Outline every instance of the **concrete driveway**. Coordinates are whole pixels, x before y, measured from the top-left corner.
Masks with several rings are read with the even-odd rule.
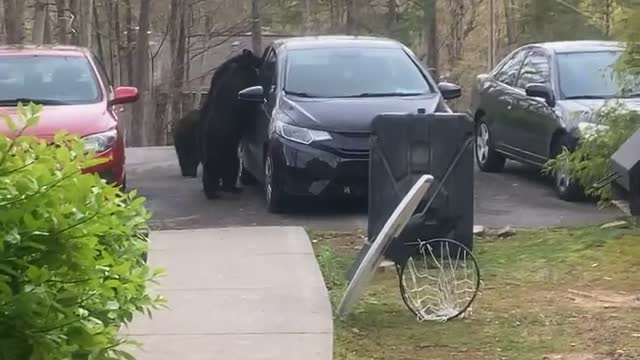
[[[154,214],[152,225],[153,229],[180,229],[243,226],[299,225],[314,230],[349,231],[366,228],[366,210],[360,205],[347,210],[334,206],[319,204],[312,211],[308,208],[293,214],[279,215],[267,213],[259,187],[249,187],[240,195],[225,195],[220,200],[207,201],[202,193],[201,180],[181,177],[173,147],[127,148],[128,186],[147,198],[147,205]],[[475,192],[475,223],[489,227],[502,227],[508,225],[519,227],[537,227],[590,224],[604,222],[622,214],[619,210],[612,208],[600,210],[592,203],[568,203],[556,198],[551,186],[533,170],[511,163],[503,174],[487,174],[476,171]]]

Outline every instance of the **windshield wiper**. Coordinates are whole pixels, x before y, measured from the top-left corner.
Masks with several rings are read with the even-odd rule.
[[[0,105],[16,105],[19,103],[27,104],[31,102],[42,105],[68,105],[69,103],[63,101],[47,99],[27,98],[16,98],[14,99],[0,99]]]
[[[360,94],[344,96],[345,97],[359,98],[362,97],[384,97],[405,96],[415,96],[426,95],[425,93],[413,92],[392,92],[378,93],[366,92]]]
[[[300,97],[311,98],[316,98],[317,96],[304,92],[300,92],[294,91],[284,90],[285,94],[292,95]]]
[[[632,93],[628,93],[624,95],[624,98],[635,98],[640,97],[640,92],[630,92]]]
[[[570,100],[577,99],[575,100],[582,99],[604,99],[611,98],[606,96],[590,95],[577,95],[575,96],[571,96],[565,97],[566,100]]]

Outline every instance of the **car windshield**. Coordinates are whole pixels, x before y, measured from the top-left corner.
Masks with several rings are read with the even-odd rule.
[[[430,87],[418,67],[406,53],[400,48],[320,48],[316,49],[295,49],[288,52],[287,66],[285,78],[285,92],[298,96],[331,98],[336,97],[412,96],[426,94],[431,92]]]
[[[31,101],[47,105],[83,104],[94,103],[100,100],[100,94],[95,75],[89,62],[85,57],[77,56],[36,56],[0,56],[0,106],[15,105],[18,101],[25,102]]]
[[[562,97],[566,99],[593,98],[610,98],[626,96],[640,96],[640,77],[629,77],[621,78],[615,70],[616,62],[621,54],[621,51],[600,51],[596,52],[586,52],[564,53],[558,54],[559,83]]]

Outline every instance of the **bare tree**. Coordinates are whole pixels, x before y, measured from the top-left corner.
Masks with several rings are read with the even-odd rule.
[[[309,35],[312,31],[313,24],[312,15],[312,10],[311,0],[304,0],[304,4],[303,15],[304,15],[303,20],[304,32]]]
[[[24,41],[24,0],[4,0],[5,29],[7,37],[7,42],[11,44],[22,44]]]
[[[139,89],[140,95],[140,99],[133,107],[133,111],[131,131],[133,145],[146,145],[149,143],[147,135],[150,131],[146,128],[152,128],[154,124],[150,124],[146,121],[151,118],[148,113],[148,100],[150,99],[149,76],[149,39],[151,0],[141,0],[138,22],[138,31],[135,48],[134,79],[133,83]]]
[[[34,17],[32,29],[32,42],[35,44],[43,44],[44,40],[44,36],[46,23],[47,13],[48,4],[46,0],[36,0],[34,7]]]
[[[437,11],[437,0],[424,0],[424,25],[427,55],[427,65],[435,71],[435,75],[438,76],[439,62],[439,51],[440,45],[438,41]]]
[[[91,47],[92,45],[93,25],[94,21],[93,16],[93,4],[94,0],[82,0],[80,3],[80,34],[79,41],[80,45],[87,47]]]
[[[356,28],[356,14],[355,16],[356,9],[355,0],[345,0],[346,21],[345,24],[346,33],[350,35],[355,34]]]
[[[256,54],[260,54],[262,51],[262,32],[261,9],[261,0],[251,0],[252,28],[252,44],[253,50]]]
[[[68,41],[67,33],[68,35],[68,28],[67,23],[68,25],[67,14],[67,0],[56,0],[56,11],[57,15],[56,28],[57,26],[56,33],[56,38],[58,43],[62,44],[66,44]]]

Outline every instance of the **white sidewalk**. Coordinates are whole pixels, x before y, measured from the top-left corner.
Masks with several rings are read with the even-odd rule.
[[[144,349],[133,353],[140,360],[209,360],[218,359],[241,360],[267,359],[292,360],[332,360],[333,329],[331,309],[327,292],[308,237],[301,227],[248,227],[239,228],[209,229],[153,232],[151,236],[151,251],[149,259],[152,266],[165,268],[167,273],[158,292],[168,299],[170,310],[158,310],[153,313],[153,320],[140,316],[129,329],[128,334],[144,344]]]

